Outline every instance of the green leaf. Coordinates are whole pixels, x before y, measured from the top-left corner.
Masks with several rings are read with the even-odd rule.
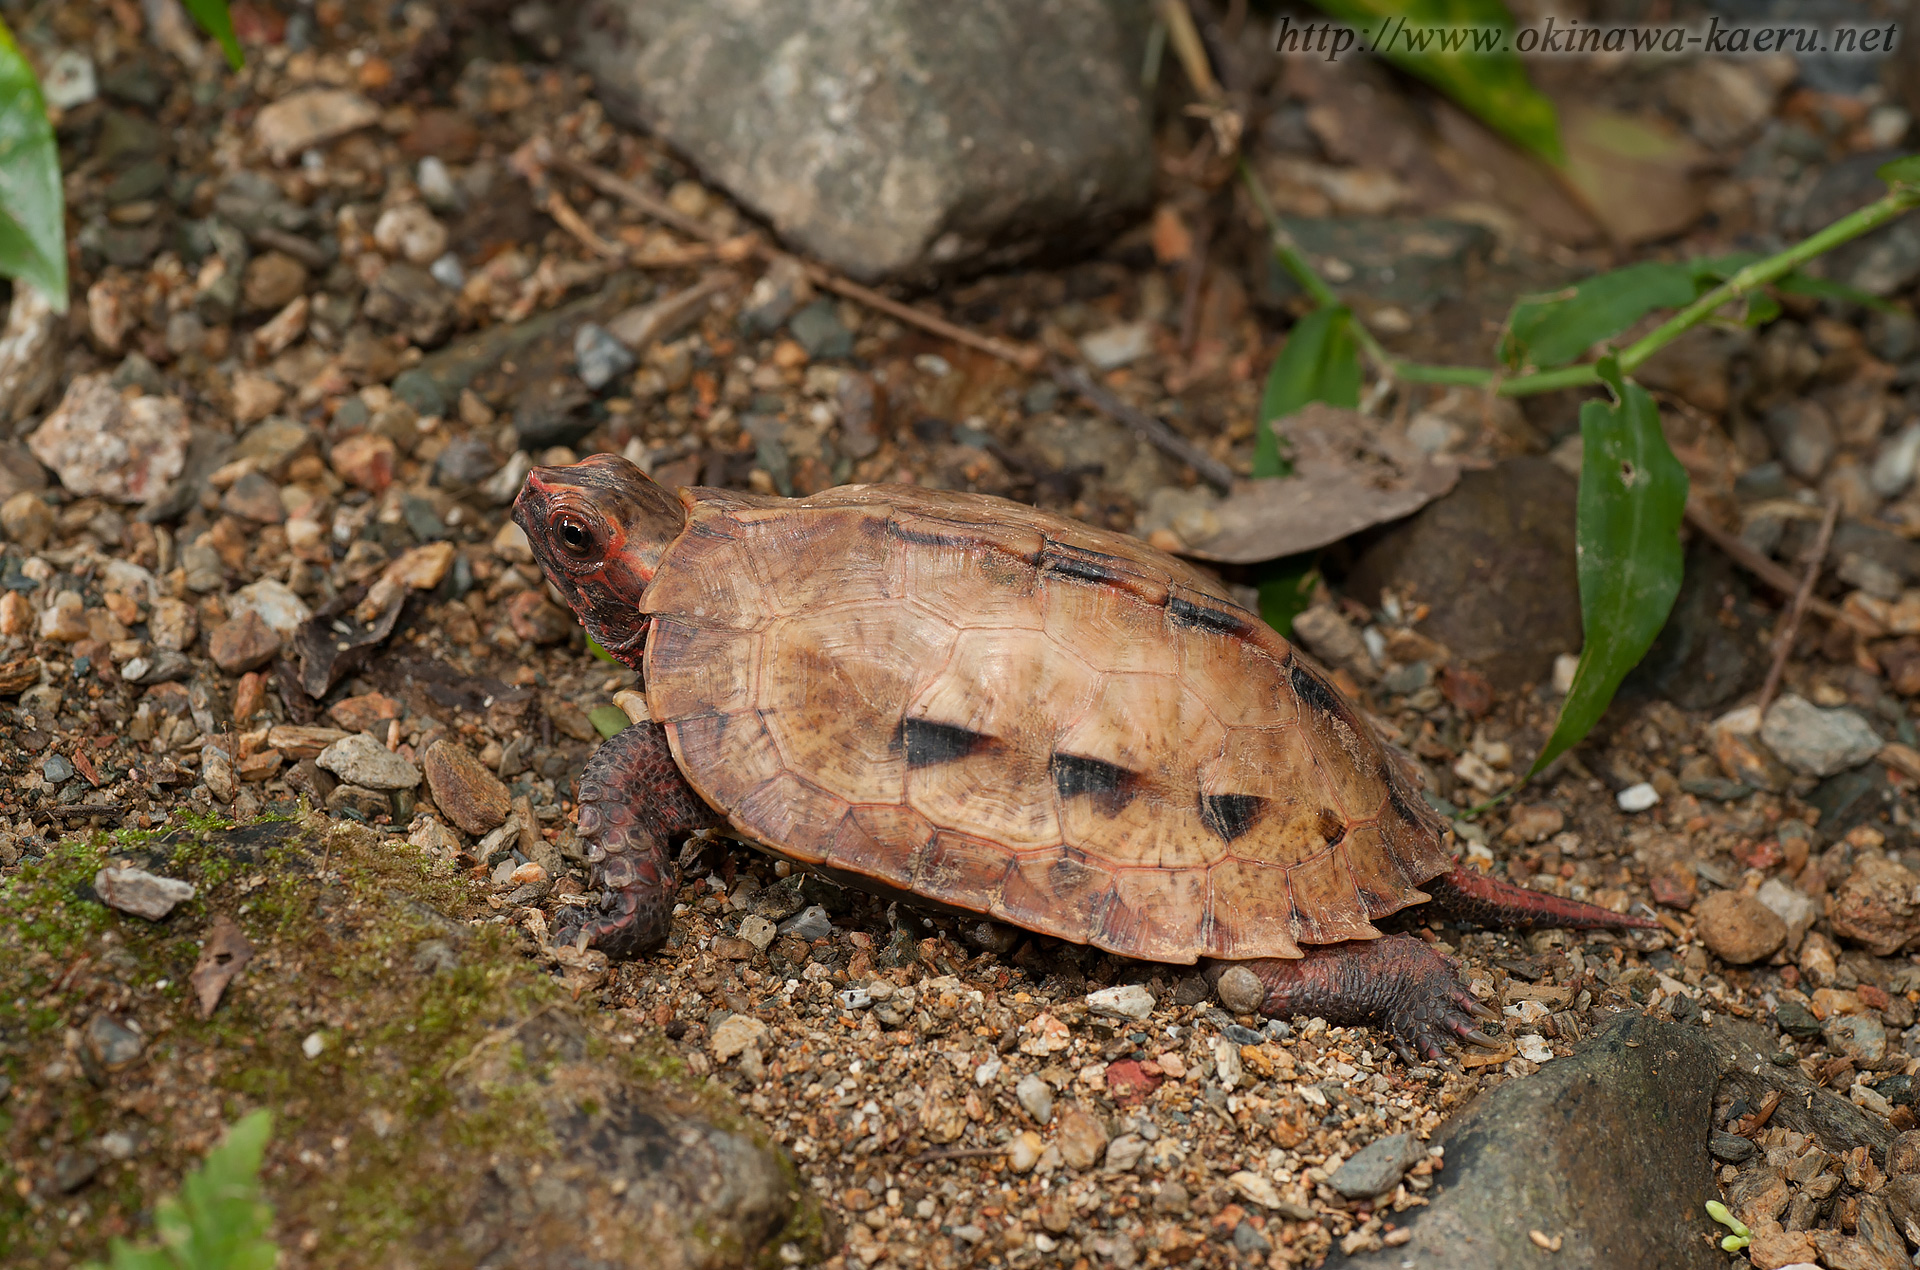
[[[1889,314],[1901,312],[1899,307],[1885,299],[1846,284],[1800,272],[1795,272],[1786,275],[1775,283],[1776,288],[1782,292],[1848,303]]]
[[[237,70],[243,65],[244,56],[233,26],[227,0],[184,0],[185,7],[201,28],[214,38],[222,49],[231,68]]]
[[[1889,162],[1876,169],[1878,177],[1890,185],[1913,185],[1920,184],[1920,155],[1909,155]]]
[[[1520,58],[1512,52],[1514,21],[1501,0],[1315,0],[1319,7],[1365,34],[1365,46],[1434,86],[1499,133],[1554,165],[1565,161],[1554,104],[1532,87]]]
[[[586,638],[589,653],[598,659],[613,665],[617,661],[609,652],[589,635]]]
[[[1260,617],[1282,637],[1290,637],[1291,623],[1298,614],[1310,606],[1320,576],[1317,567],[1319,552],[1308,552],[1267,562],[1254,580],[1258,591]]]
[[[1361,380],[1361,368],[1351,312],[1343,307],[1322,307],[1311,312],[1294,325],[1270,370],[1258,415],[1251,475],[1256,478],[1290,475],[1291,465],[1281,449],[1281,440],[1272,425],[1314,401],[1350,408],[1358,405]]]
[[[1547,369],[1578,361],[1593,345],[1621,333],[1655,309],[1684,307],[1702,295],[1716,279],[1714,261],[1694,261],[1677,263],[1645,262],[1592,277],[1562,292],[1523,299],[1513,307],[1499,355],[1511,369]]]
[[[158,1249],[137,1248],[116,1239],[112,1246],[112,1270],[274,1270],[280,1251],[268,1236],[273,1217],[272,1208],[262,1197],[257,1177],[273,1121],[271,1113],[258,1109],[232,1126],[222,1144],[211,1151],[201,1165],[184,1176],[179,1195],[161,1200],[155,1209],[155,1224],[161,1241]],[[90,1263],[88,1270],[101,1270],[97,1263]]]
[[[0,20],[0,274],[28,282],[47,295],[57,312],[66,312],[68,291],[63,194],[56,141],[36,78],[4,22]]]
[[[1577,505],[1576,534],[1584,643],[1572,685],[1547,745],[1528,773],[1530,777],[1584,737],[1604,713],[1623,677],[1639,662],[1666,621],[1682,581],[1683,555],[1678,532],[1687,499],[1688,477],[1663,437],[1657,406],[1644,388],[1623,378],[1614,358],[1603,359],[1598,372],[1614,393],[1614,404],[1589,400],[1582,407],[1583,458]]]
[[[610,739],[630,725],[630,720],[622,709],[613,705],[599,705],[588,712],[589,720],[604,738]]]

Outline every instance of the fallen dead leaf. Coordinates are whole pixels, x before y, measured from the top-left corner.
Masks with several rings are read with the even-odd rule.
[[[1286,556],[1324,546],[1375,525],[1405,517],[1453,488],[1461,473],[1456,463],[1426,456],[1392,428],[1357,411],[1313,403],[1284,420],[1280,428],[1289,442],[1295,470],[1291,476],[1242,483],[1209,510],[1220,526],[1217,532],[1184,548],[1181,554],[1209,561],[1245,564]]]
[[[255,948],[231,918],[221,914],[215,920],[208,934],[190,980],[198,999],[202,1019],[210,1018],[227,987],[251,959]]]
[[[1482,1067],[1502,1065],[1517,1055],[1517,1049],[1509,1045],[1496,1050],[1485,1050],[1476,1048],[1463,1053],[1459,1061],[1462,1068],[1471,1069]]]
[[[1562,103],[1561,112],[1567,181],[1613,240],[1628,246],[1668,237],[1689,228],[1706,210],[1703,194],[1693,176],[1708,160],[1701,148],[1670,125],[1654,117],[1619,114],[1576,103]]]

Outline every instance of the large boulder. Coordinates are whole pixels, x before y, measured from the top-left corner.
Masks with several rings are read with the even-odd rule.
[[[856,278],[923,277],[1018,260],[1070,235],[1080,242],[1097,226],[1145,203],[1151,184],[1150,108],[1138,88],[1147,9],[1144,0],[980,0],[966,5],[929,5],[912,0],[829,0],[803,5],[754,0],[602,0],[579,10],[573,46],[614,116],[654,131],[798,247]]]

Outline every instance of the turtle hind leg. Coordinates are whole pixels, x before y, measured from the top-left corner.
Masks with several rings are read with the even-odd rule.
[[[1388,935],[1376,939],[1308,948],[1299,959],[1264,959],[1214,965],[1222,973],[1237,965],[1253,972],[1265,993],[1259,1012],[1275,1017],[1318,1016],[1338,1026],[1366,1025],[1384,1028],[1394,1049],[1410,1064],[1424,1059],[1447,1062],[1442,1044],[1455,1039],[1491,1047],[1495,1043],[1475,1027],[1476,1020],[1493,1020],[1499,1017],[1470,994],[1460,980],[1452,963],[1419,939],[1403,935]]]
[[[589,760],[580,779],[577,833],[587,843],[594,883],[603,890],[598,912],[568,909],[555,934],[555,943],[570,942],[582,935],[613,958],[631,956],[660,943],[668,932],[678,875],[669,851],[669,841],[677,834],[718,824],[718,816],[693,792],[673,760],[663,728],[654,722],[636,722],[602,744]]]
[[[1459,866],[1422,884],[1432,901],[1408,912],[1415,920],[1441,918],[1484,928],[1517,929],[1556,927],[1575,929],[1629,928],[1658,929],[1659,923],[1651,919],[1621,914],[1593,905],[1521,887],[1469,868]]]

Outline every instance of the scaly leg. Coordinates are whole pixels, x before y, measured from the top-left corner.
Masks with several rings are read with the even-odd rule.
[[[594,882],[604,889],[597,917],[589,911],[568,910],[555,933],[555,943],[570,942],[581,934],[612,957],[632,956],[662,941],[668,932],[678,876],[667,847],[673,835],[718,825],[722,820],[690,787],[673,760],[663,728],[649,721],[633,724],[602,744],[589,760],[580,780],[578,835],[588,843]]]
[[[1450,961],[1416,938],[1391,934],[1377,939],[1310,948],[1301,959],[1266,959],[1242,963],[1257,975],[1268,993],[1260,1010],[1271,1016],[1318,1015],[1337,1025],[1384,1026],[1395,1049],[1411,1063],[1415,1056],[1445,1061],[1441,1043],[1450,1037],[1485,1045],[1494,1043],[1472,1025],[1475,1018],[1493,1020],[1499,1017],[1467,992]],[[1658,923],[1516,886],[1466,868],[1458,867],[1423,884],[1432,902],[1410,911],[1412,917],[1436,917],[1481,926],[1514,929],[1553,926],[1578,929],[1658,927]]]
[[[1472,996],[1460,981],[1451,962],[1417,938],[1391,934],[1377,939],[1308,948],[1300,959],[1262,959],[1237,963],[1253,971],[1267,991],[1260,1012],[1274,1017],[1317,1016],[1339,1026],[1366,1025],[1384,1027],[1394,1048],[1410,1065],[1421,1058],[1445,1061],[1442,1043],[1452,1037],[1484,1045],[1496,1044],[1473,1026],[1476,1018],[1491,1020],[1498,1016]],[[1215,963],[1214,969],[1220,972],[1233,963]]]

